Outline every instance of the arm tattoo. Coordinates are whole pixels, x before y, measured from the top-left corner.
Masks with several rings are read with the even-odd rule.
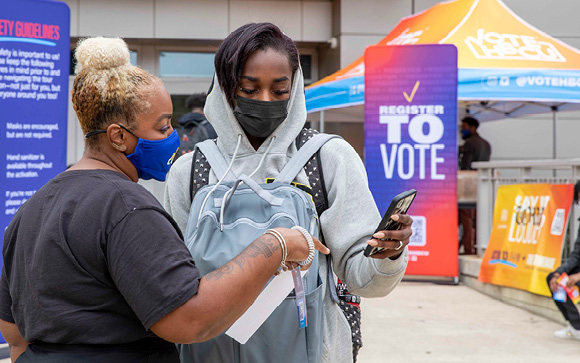
[[[261,255],[267,258],[271,257],[274,253],[276,251],[280,249],[280,245],[277,239],[273,236],[267,234],[261,236],[251,244],[232,260],[214,271],[206,275],[205,278],[209,280],[218,280],[223,276],[232,273],[234,270],[234,264],[238,266],[243,272],[244,270],[243,266],[249,259],[253,259]]]
[[[222,276],[230,273],[233,271],[233,267],[231,261],[212,272],[204,276],[208,280],[219,280]]]

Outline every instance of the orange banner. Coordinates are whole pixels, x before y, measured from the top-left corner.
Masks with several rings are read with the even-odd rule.
[[[551,296],[546,281],[547,275],[561,265],[561,249],[573,195],[573,184],[552,185],[548,184],[522,184],[502,186],[498,187],[490,240],[483,259],[479,275],[479,281],[526,290],[540,295]]]

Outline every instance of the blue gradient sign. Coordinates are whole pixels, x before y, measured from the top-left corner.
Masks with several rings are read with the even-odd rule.
[[[406,190],[416,189],[418,193],[408,213],[414,218],[413,233],[409,246],[408,274],[456,277],[458,273],[457,246],[457,198],[456,194],[457,162],[457,51],[454,45],[411,45],[407,46],[369,46],[365,53],[365,162],[371,191],[380,210],[384,213],[394,196]]]
[[[49,180],[66,168],[67,122],[70,39],[70,14],[68,6],[61,2],[25,0],[3,0],[0,15],[0,151],[1,156],[0,193],[2,200],[0,223],[2,235],[19,207]]]

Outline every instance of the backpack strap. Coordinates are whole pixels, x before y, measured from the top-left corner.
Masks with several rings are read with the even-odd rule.
[[[319,133],[313,136],[301,146],[297,153],[293,155],[289,162],[288,162],[274,181],[287,184],[290,184],[309,161],[328,140],[335,138],[339,138],[339,136]]]
[[[303,166],[308,177],[310,186],[312,189],[312,195],[319,218],[325,210],[329,207],[328,199],[320,158],[320,146],[314,155],[309,159],[307,163]],[[340,304],[340,300],[338,296],[337,287],[334,278],[334,273],[332,267],[332,260],[330,255],[326,255],[327,265],[327,279],[331,300],[335,303]],[[317,130],[304,128],[296,139],[296,145],[299,152],[311,139],[321,134]],[[319,230],[320,240],[326,247],[324,239],[323,231]]]
[[[328,200],[320,159],[320,150],[317,150],[315,154],[306,162],[302,165],[307,175],[312,192],[312,196],[319,216],[328,208]],[[190,190],[191,202],[197,191],[209,183],[209,175],[210,167],[206,157],[200,149],[196,148],[194,154],[192,162],[190,182]],[[297,150],[300,150],[305,143],[320,132],[310,128],[304,128],[299,134],[296,139],[296,144]]]
[[[236,181],[234,174],[230,171],[226,176],[225,174],[228,168],[228,163],[225,159],[218,147],[215,140],[206,140],[195,145],[206,158],[209,165],[212,169],[217,178],[220,180],[222,179],[227,182],[230,181]]]
[[[203,153],[201,153],[197,147],[193,152],[192,162],[190,174],[190,184],[189,186],[191,199],[190,204],[193,199],[193,197],[198,190],[205,185],[207,185],[209,177],[209,167],[206,167],[207,161]]]
[[[312,192],[312,196],[319,216],[328,208],[328,200],[322,167],[320,160],[320,151],[319,149],[304,166],[305,171],[307,175]],[[312,137],[320,132],[310,128],[304,128],[296,139],[296,144],[298,151]]]

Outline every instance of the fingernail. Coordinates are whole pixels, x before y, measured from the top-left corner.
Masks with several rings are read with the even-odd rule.
[[[381,232],[377,233],[376,232],[373,236],[373,238],[381,239],[385,238],[385,234]]]
[[[378,244],[378,242],[373,240],[371,240],[367,242],[368,244],[369,245],[373,247],[377,246]]]
[[[395,214],[396,215],[393,215],[392,214],[391,219],[395,221],[399,221],[400,218],[399,215]]]

